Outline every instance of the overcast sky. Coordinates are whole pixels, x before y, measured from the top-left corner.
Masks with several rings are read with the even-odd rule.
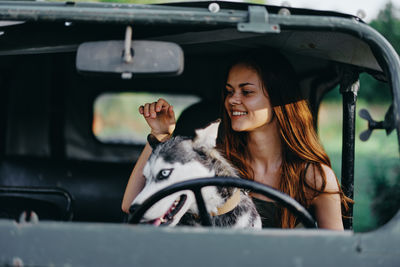
[[[326,10],[337,11],[353,15],[357,15],[358,10],[362,9],[366,15],[364,21],[368,22],[377,17],[378,13],[385,5],[389,0],[266,0],[266,4],[267,3],[271,5],[280,5],[284,2],[289,2],[291,7],[308,8],[316,9],[321,10]],[[396,7],[400,7],[400,0],[392,0],[392,2]]]

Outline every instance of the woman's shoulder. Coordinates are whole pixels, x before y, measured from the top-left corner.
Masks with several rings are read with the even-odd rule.
[[[337,178],[332,168],[324,164],[320,164],[320,168],[315,164],[310,164],[306,171],[305,177],[308,185],[312,186],[315,189],[320,191],[329,192],[336,192],[339,190],[339,186]]]

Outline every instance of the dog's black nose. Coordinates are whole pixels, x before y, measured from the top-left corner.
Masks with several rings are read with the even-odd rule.
[[[133,204],[129,209],[129,213],[131,213],[131,214],[135,212],[136,209],[140,207],[140,204]]]

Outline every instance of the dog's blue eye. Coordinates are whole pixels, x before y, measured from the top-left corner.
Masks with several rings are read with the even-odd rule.
[[[156,178],[158,179],[156,180],[162,180],[168,178],[171,174],[173,170],[174,169],[162,169],[158,174]]]

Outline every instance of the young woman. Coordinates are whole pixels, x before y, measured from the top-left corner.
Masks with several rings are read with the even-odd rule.
[[[275,188],[291,196],[313,213],[320,228],[343,230],[342,217],[342,208],[347,208],[348,199],[344,196],[337,179],[331,168],[329,159],[321,145],[315,132],[312,116],[306,100],[302,98],[294,70],[284,57],[275,51],[274,53],[250,55],[237,61],[229,70],[223,95],[224,106],[223,117],[223,126],[224,132],[220,146],[224,154],[237,168],[241,177],[259,182]],[[175,119],[173,109],[165,100],[161,99],[156,102],[146,104],[138,109],[150,126],[153,134],[160,140],[164,140],[172,134],[175,126]],[[277,206],[272,201],[261,195],[253,194],[252,197],[263,220],[263,227],[295,228],[298,224],[296,218],[285,209]],[[130,177],[123,200],[122,209],[127,213],[130,204],[143,187],[144,183],[142,169],[152,150],[147,144]]]

